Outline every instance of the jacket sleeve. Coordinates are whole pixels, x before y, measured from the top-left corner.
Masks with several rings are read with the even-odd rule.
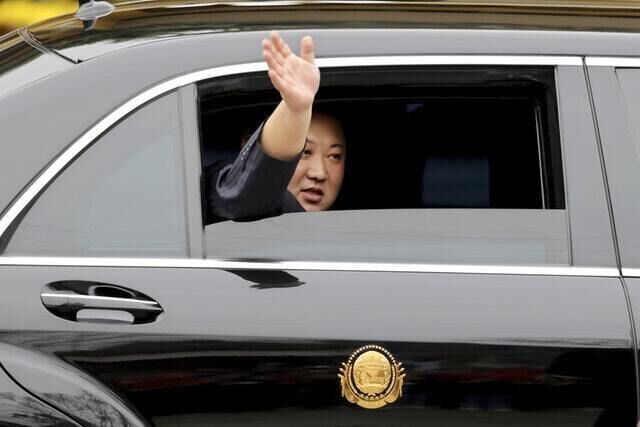
[[[295,171],[300,155],[290,161],[280,161],[265,154],[260,143],[260,138],[263,126],[262,124],[254,133],[233,162],[211,167],[205,171],[207,208],[206,217],[208,223],[231,219],[252,219],[281,214],[289,182]]]

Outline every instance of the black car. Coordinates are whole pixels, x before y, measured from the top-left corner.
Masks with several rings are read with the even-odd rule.
[[[366,426],[635,426],[638,420],[638,348],[634,315],[640,302],[640,8],[632,2],[557,1],[275,2],[176,2],[167,0],[124,4],[87,3],[75,14],[20,29],[0,39],[0,424],[11,426],[247,425]],[[341,121],[348,151],[344,186],[331,211],[292,213],[250,220],[209,222],[204,172],[211,164],[238,156],[243,135],[259,126],[278,101],[260,54],[260,42],[274,28],[293,46],[306,34],[314,37],[322,79],[315,105]]]

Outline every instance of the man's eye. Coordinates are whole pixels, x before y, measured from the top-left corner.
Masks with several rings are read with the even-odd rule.
[[[329,158],[336,161],[340,161],[342,159],[342,155],[340,154],[331,154],[330,153]]]
[[[303,152],[303,157],[307,157],[311,155],[311,150],[305,149]]]

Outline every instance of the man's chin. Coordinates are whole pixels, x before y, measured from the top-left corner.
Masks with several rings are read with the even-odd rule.
[[[308,203],[304,202],[306,203],[302,203],[302,207],[308,212],[316,212],[326,210],[323,206],[322,204],[314,204]]]
[[[300,197],[296,199],[300,205],[301,205],[306,212],[314,212],[326,210],[325,204],[322,200],[314,203],[304,199],[304,197]]]
[[[300,194],[296,197],[298,202],[303,208],[306,212],[313,212],[324,211],[328,210],[333,202],[327,203],[326,193],[322,199],[316,202],[310,201],[305,199],[304,195]]]

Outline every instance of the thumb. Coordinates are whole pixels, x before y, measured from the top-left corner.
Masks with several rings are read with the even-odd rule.
[[[302,59],[313,64],[315,61],[314,44],[312,39],[310,36],[306,36],[301,40],[300,49],[300,55]]]

